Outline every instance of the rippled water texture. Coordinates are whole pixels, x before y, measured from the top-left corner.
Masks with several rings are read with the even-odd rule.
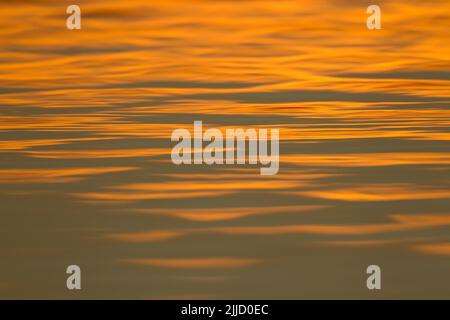
[[[167,0],[77,1],[82,11],[82,31],[66,30],[66,1],[1,1],[0,14],[0,298],[273,298],[450,298],[450,1],[378,1],[382,11],[382,30],[369,31],[366,27],[366,1],[318,1],[221,1]],[[170,160],[171,132],[179,127],[192,130],[194,120],[202,120],[205,128],[280,128],[280,172],[273,176],[261,176],[257,166],[174,166]],[[366,267],[374,263],[382,268],[382,291],[375,293],[366,289]],[[82,268],[82,291],[66,290],[66,266],[76,264]]]

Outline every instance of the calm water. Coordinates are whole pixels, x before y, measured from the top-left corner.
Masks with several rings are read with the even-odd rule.
[[[340,298],[450,298],[450,3],[446,1],[380,1],[383,30],[368,31],[365,24],[367,2],[338,0],[320,1],[170,1],[77,1],[82,11],[82,31],[67,31],[64,1],[0,1],[0,298]],[[261,176],[256,166],[175,166],[170,162],[171,132],[178,127],[192,130],[194,120],[202,120],[205,127],[280,128],[280,172],[274,176]],[[82,269],[82,291],[74,293],[66,290],[66,266],[77,263]],[[365,268],[372,263],[382,266],[382,292],[367,291]]]

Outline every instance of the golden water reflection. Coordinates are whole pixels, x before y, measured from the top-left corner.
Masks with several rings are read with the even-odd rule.
[[[82,31],[68,31],[65,27],[65,4],[54,0],[13,3],[2,0],[0,26],[0,129],[1,257],[0,297],[70,298],[57,274],[64,276],[65,266],[76,263],[86,269],[91,281],[82,294],[88,298],[166,298],[170,297],[239,298],[371,298],[361,277],[369,263],[385,267],[391,282],[380,295],[385,298],[450,298],[449,268],[450,181],[450,1],[381,1],[383,30],[372,32],[365,27],[367,2],[337,0],[301,1],[288,0],[244,1],[171,0],[77,1],[82,10]],[[260,176],[257,166],[174,166],[170,160],[172,130],[184,128],[192,131],[194,120],[202,120],[205,128],[280,128],[280,172],[272,177]]]

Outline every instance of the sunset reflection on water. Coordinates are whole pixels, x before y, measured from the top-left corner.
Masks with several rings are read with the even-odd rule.
[[[68,31],[65,26],[67,4],[58,0],[16,2],[0,1],[0,188],[1,199],[0,298],[73,298],[72,293],[65,289],[65,268],[71,264],[81,265],[86,285],[78,297],[91,298],[313,298],[372,298],[365,285],[366,266],[379,264],[384,272],[382,298],[450,298],[450,1],[381,1],[382,30],[369,31],[366,27],[366,2],[335,0],[312,1],[252,0],[77,1],[82,11],[82,30]],[[280,170],[276,176],[261,176],[257,166],[174,166],[170,159],[172,131],[181,127],[192,131],[194,121],[202,120],[205,128],[280,128]]]

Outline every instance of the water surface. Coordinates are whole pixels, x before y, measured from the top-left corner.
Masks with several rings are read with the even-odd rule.
[[[127,298],[150,299],[183,298],[290,298],[450,298],[450,3],[446,1],[378,1],[382,11],[382,30],[371,31],[366,28],[366,2],[337,0],[303,1],[222,1],[180,0],[78,1],[82,14],[82,31],[67,31],[65,10],[69,2],[51,1],[0,1],[0,198],[0,298]],[[172,131],[178,128],[193,130],[193,121],[202,120],[205,128],[280,128],[280,172],[275,176],[261,176],[257,166],[174,166],[170,159]],[[366,289],[366,268],[373,263],[382,268],[382,291],[374,293]],[[82,268],[82,291],[66,290],[66,266],[75,264]]]

